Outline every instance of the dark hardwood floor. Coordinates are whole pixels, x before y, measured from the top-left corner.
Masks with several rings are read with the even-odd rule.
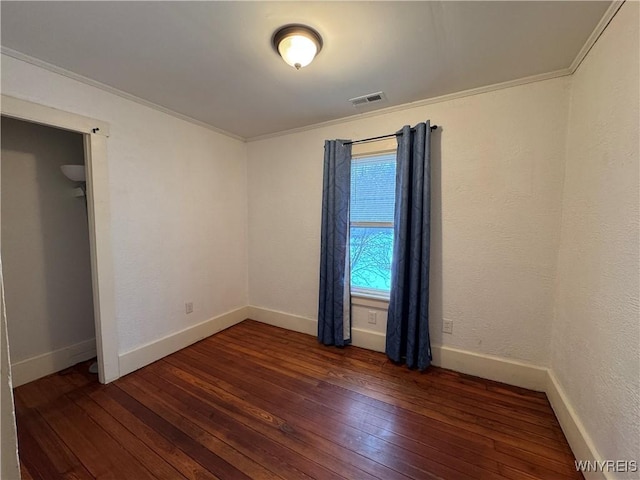
[[[105,386],[97,383],[84,364],[15,389],[21,467],[24,479],[184,479],[401,479],[566,479],[583,478],[574,469],[573,457],[545,395],[433,367],[423,374],[393,365],[381,354],[353,347],[342,349],[319,346],[315,338],[248,320]]]

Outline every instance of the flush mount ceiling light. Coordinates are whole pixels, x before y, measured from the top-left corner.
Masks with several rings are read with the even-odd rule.
[[[288,25],[281,28],[275,32],[272,39],[273,47],[280,55],[286,63],[297,69],[304,67],[311,63],[316,55],[320,52],[323,43],[320,35],[310,27],[302,25]]]

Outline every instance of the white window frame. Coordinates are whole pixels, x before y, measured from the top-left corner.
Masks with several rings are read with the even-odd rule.
[[[375,157],[397,152],[397,142],[395,138],[380,141],[358,144],[352,146],[352,161],[370,157]],[[351,297],[358,298],[376,300],[388,302],[390,297],[390,291],[349,286]],[[394,222],[353,222],[349,221],[349,228],[353,227],[386,228],[394,228]]]

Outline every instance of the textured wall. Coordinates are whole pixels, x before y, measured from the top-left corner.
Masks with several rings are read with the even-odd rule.
[[[79,134],[2,117],[2,254],[11,359],[14,363],[95,338],[88,227],[85,204],[82,198],[74,196],[75,184],[67,179],[60,170],[60,164],[84,164],[83,137]]]
[[[556,314],[553,331],[551,367],[604,459],[640,459],[640,383],[639,256],[639,107],[639,36],[638,31],[639,3],[626,2],[573,76],[572,82],[566,163],[561,240],[558,263]],[[637,474],[624,478],[637,478]]]
[[[434,179],[432,285],[432,341],[450,346],[527,361],[543,366],[548,363],[555,269],[558,242],[569,79],[560,78],[324,127],[248,143],[250,304],[313,319],[317,317],[319,243],[321,203],[323,140],[330,138],[361,138],[394,132],[402,126],[429,119],[443,128],[433,135]],[[442,337],[442,317],[454,320],[454,334]]]
[[[119,351],[123,353],[172,333],[247,304],[247,225],[246,148],[243,143],[60,75],[3,55],[2,60],[2,93],[108,122],[111,126],[111,135],[107,142],[113,243]],[[194,301],[194,313],[185,315],[184,301]]]
[[[8,338],[6,326],[5,308],[3,295],[0,294],[0,428],[0,478],[5,479],[20,478],[18,455],[18,451],[14,405],[10,367]],[[2,285],[2,273],[0,270],[0,285]]]

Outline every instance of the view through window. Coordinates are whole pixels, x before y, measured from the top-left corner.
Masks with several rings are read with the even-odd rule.
[[[391,284],[391,267],[393,247],[393,228],[395,193],[396,152],[352,159],[351,175],[350,236],[351,286],[352,292],[370,293],[388,296]]]

